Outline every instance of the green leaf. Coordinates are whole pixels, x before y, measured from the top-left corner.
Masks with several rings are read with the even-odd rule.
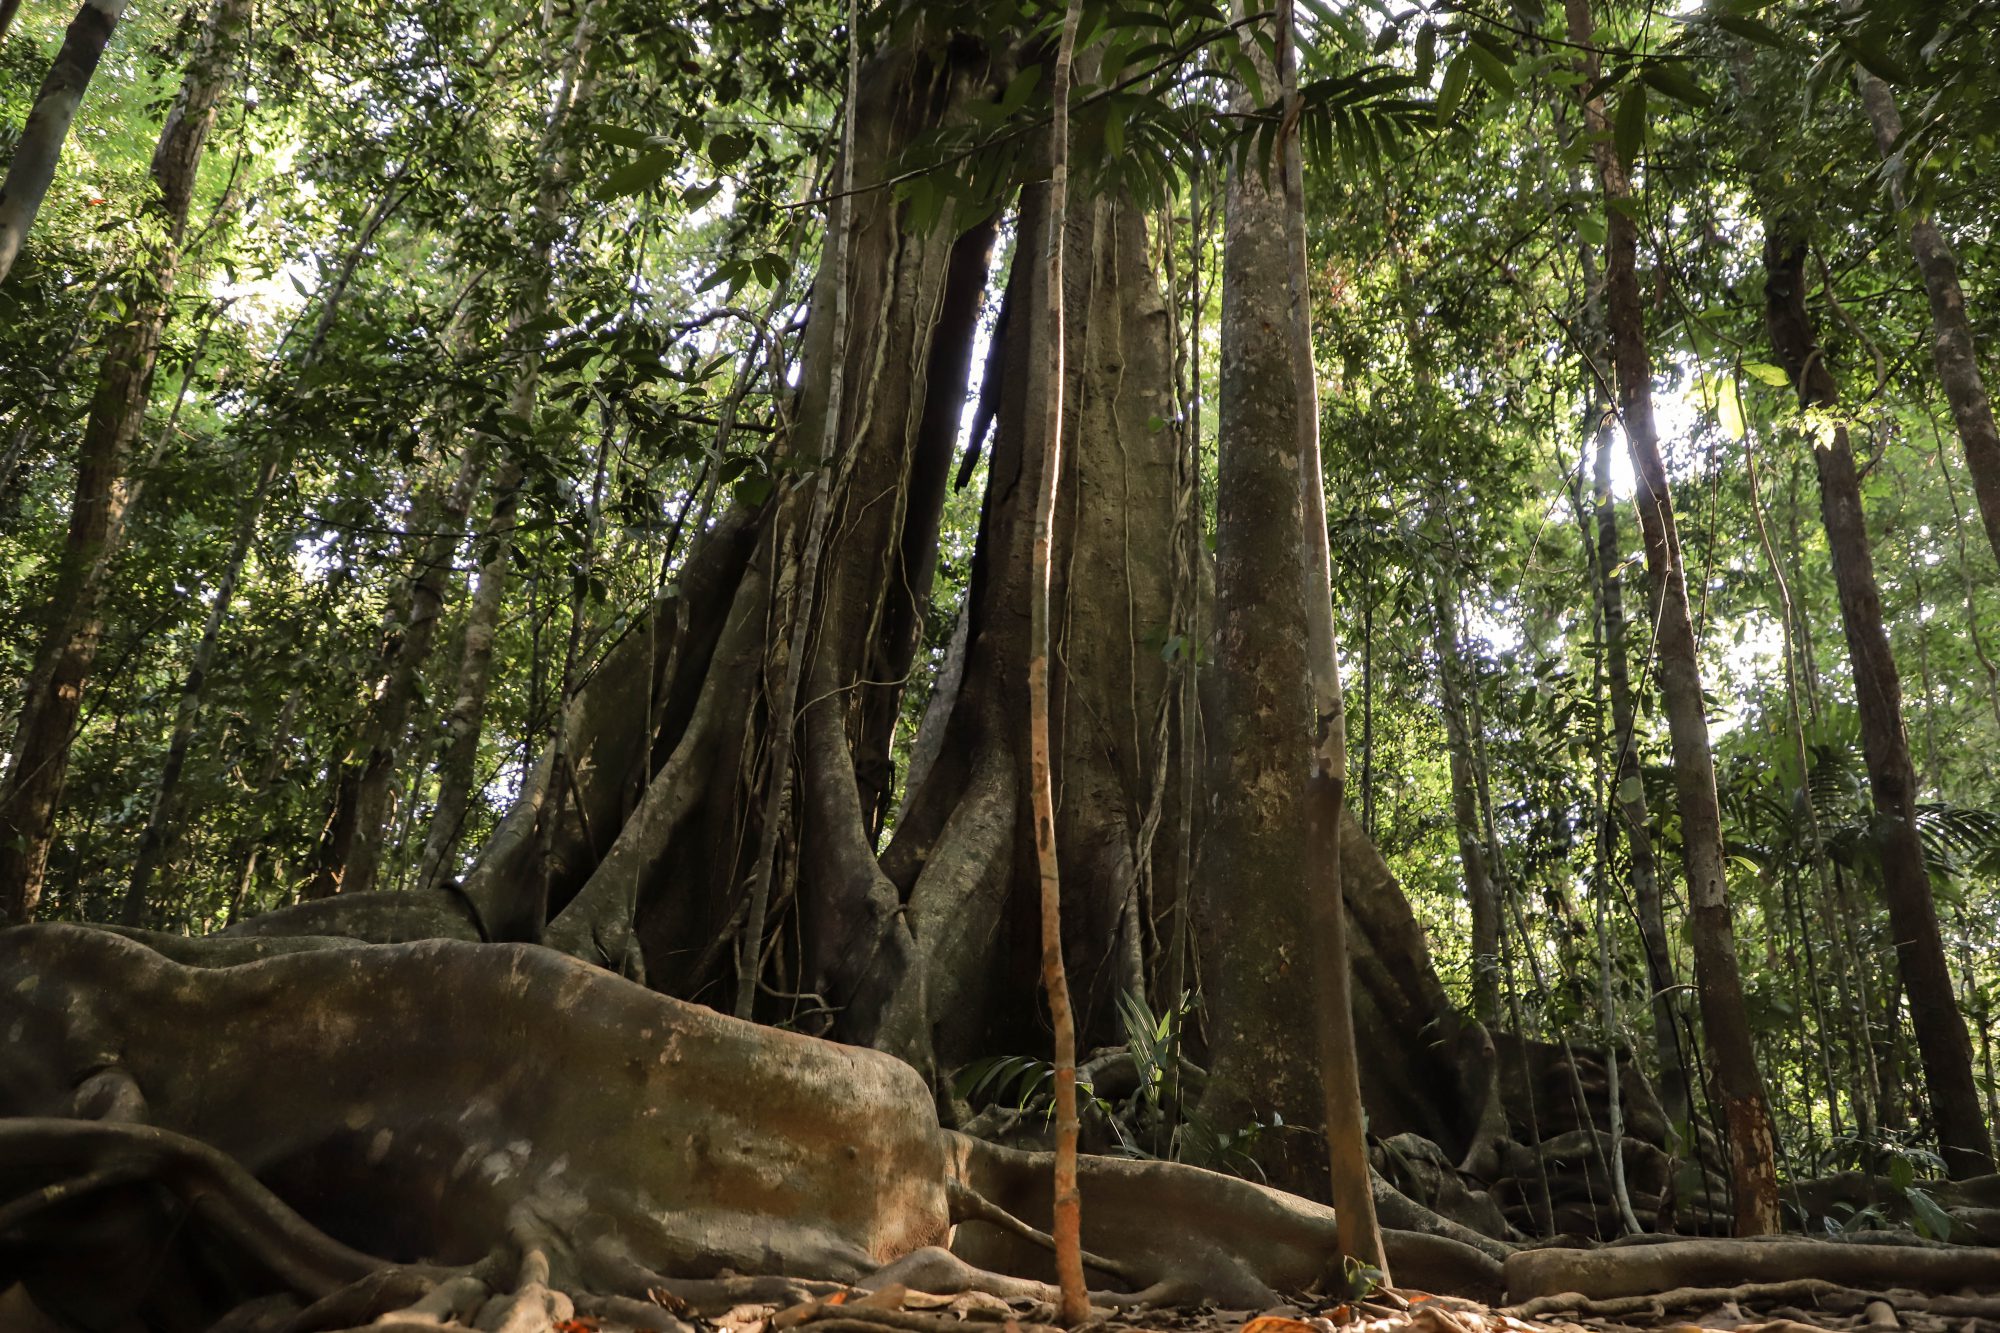
[[[1511,97],[1516,90],[1516,85],[1507,63],[1485,45],[1474,43],[1467,48],[1480,76],[1502,97]]]
[[[1619,98],[1614,116],[1613,132],[1614,146],[1620,160],[1628,165],[1636,160],[1642,144],[1646,125],[1647,105],[1646,85],[1642,82],[1633,82],[1624,88]]]
[[[1706,107],[1714,100],[1699,85],[1679,62],[1649,61],[1642,65],[1640,73],[1645,82],[1667,96],[1690,106]]]
[[[1941,1241],[1949,1240],[1956,1225],[1956,1219],[1942,1207],[1924,1190],[1906,1186],[1904,1193],[1912,1211],[1912,1219],[1918,1233],[1926,1239]]]
[[[1712,16],[1712,22],[1724,30],[1754,43],[1777,49],[1787,49],[1792,45],[1785,36],[1763,21],[1744,15],[1721,13]]]
[[[1740,441],[1745,438],[1747,427],[1742,402],[1734,380],[1718,376],[1716,384],[1717,395],[1716,400],[1718,420],[1725,434],[1733,441]]]
[[[1471,57],[1469,51],[1461,51],[1446,67],[1436,104],[1436,115],[1439,128],[1448,128],[1468,83]]]
[[[1606,242],[1608,227],[1607,220],[1603,214],[1595,211],[1586,211],[1578,216],[1577,229],[1580,237],[1587,246],[1600,247]]]
[[[708,147],[708,157],[717,170],[726,170],[747,155],[752,143],[751,137],[745,134],[726,133],[717,135],[710,140]]]
[[[620,198],[637,193],[649,187],[667,175],[677,160],[676,155],[663,151],[652,151],[608,174],[597,188],[596,195],[601,200]]]
[[[641,149],[648,147],[654,137],[645,131],[606,122],[594,122],[589,126],[590,132],[600,139],[622,148]]]
[[[706,205],[719,191],[721,182],[717,180],[691,186],[682,192],[682,205],[689,212],[697,211]]]
[[[1011,115],[1025,105],[1029,96],[1040,81],[1042,68],[1039,62],[1022,67],[1009,82],[997,104],[1002,112]]]
[[[1768,363],[1756,362],[1747,362],[1742,365],[1743,372],[1769,386],[1781,388],[1789,387],[1791,382],[1789,374],[1782,368]]]

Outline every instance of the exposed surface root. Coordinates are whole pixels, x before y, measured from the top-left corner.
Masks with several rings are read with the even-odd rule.
[[[1745,1282],[1764,1284],[1825,1277],[1837,1273],[1844,1281],[1935,1290],[1955,1289],[1963,1286],[2000,1287],[2000,1249],[1875,1244],[1775,1238],[1755,1240],[1686,1240],[1585,1250],[1559,1249],[1525,1250],[1510,1256],[1504,1264],[1508,1296],[1521,1303],[1541,1296],[1573,1292],[1594,1300],[1692,1288],[1728,1286]]]

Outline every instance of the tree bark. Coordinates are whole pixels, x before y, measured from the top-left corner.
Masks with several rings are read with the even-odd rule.
[[[1331,1196],[1339,1221],[1339,1241],[1344,1258],[1386,1286],[1394,1284],[1375,1207],[1353,1013],[1351,969],[1342,883],[1341,828],[1348,768],[1345,714],[1332,609],[1332,587],[1311,312],[1303,166],[1298,119],[1303,109],[1297,89],[1296,22],[1292,0],[1280,0],[1275,27],[1278,72],[1284,118],[1279,134],[1285,209],[1289,343],[1302,510],[1307,659],[1314,712],[1310,768],[1305,790],[1311,880],[1307,887],[1314,938],[1314,1000],[1324,1137],[1329,1157]]]
[[[1313,968],[1306,765],[1313,752],[1313,704],[1307,653],[1309,622],[1300,564],[1305,545],[1301,436],[1288,288],[1294,260],[1282,185],[1246,153],[1230,174],[1225,189],[1216,519],[1216,722],[1209,785],[1209,820],[1199,869],[1203,916],[1199,949],[1205,972],[1211,1079],[1200,1112],[1218,1132],[1238,1131],[1273,1114],[1292,1124],[1311,1124],[1324,1114],[1311,1011],[1297,999]],[[1284,1134],[1261,1138],[1256,1151],[1273,1184],[1303,1192],[1324,1176],[1316,1153]],[[1237,109],[1257,110],[1244,95]]]
[[[1978,362],[1975,343],[1953,248],[1928,213],[1909,204],[1899,174],[1891,174],[1889,186],[1892,204],[1907,223],[1912,253],[1925,285],[1931,311],[1934,363],[1958,430],[1985,530],[1996,557],[2000,557],[2000,433]],[[1884,81],[1857,63],[1853,74],[1880,153],[1887,160],[1895,151],[1904,129],[1894,94]]]
[[[479,566],[463,632],[461,656],[453,699],[442,720],[443,749],[437,768],[437,794],[417,880],[419,889],[437,887],[449,876],[470,808],[499,623],[512,560],[512,530],[517,516],[522,468],[517,460],[509,460],[495,477],[485,533],[474,548],[488,553]]]
[[[1434,636],[1442,717],[1446,734],[1454,826],[1471,918],[1470,936],[1474,1016],[1491,1031],[1501,1019],[1499,960],[1501,922],[1498,895],[1488,869],[1475,783],[1471,741],[1461,682],[1463,660],[1458,621],[1456,591],[1439,578],[1435,591]]]
[[[4,182],[0,182],[0,285],[5,283],[50,186],[73,118],[129,0],[83,0],[41,85],[13,153]],[[10,3],[4,17],[10,22],[14,7]],[[0,20],[0,38],[4,38],[7,23]]]
[[[180,780],[193,738],[222,626],[230,616],[235,593],[264,504],[283,457],[281,447],[267,443],[254,486],[238,516],[238,527],[213,595],[213,600],[177,703],[174,724],[150,814],[136,850],[133,870],[120,908],[121,921],[128,926],[144,926],[152,884],[178,830]]]
[[[1780,1229],[1772,1121],[1751,1037],[1729,904],[1719,808],[1700,671],[1679,537],[1653,416],[1651,368],[1637,268],[1637,231],[1627,165],[1617,150],[1602,96],[1582,98],[1607,220],[1605,280],[1606,308],[1620,413],[1637,482],[1636,500],[1655,600],[1656,662],[1668,722],[1688,884],[1698,994],[1709,1063],[1724,1114],[1730,1150],[1736,1229],[1739,1235],[1772,1234]],[[1580,62],[1584,90],[1594,85],[1599,75],[1589,0],[1565,0],[1569,40],[1586,53]]]
[[[14,762],[0,788],[0,921],[31,919],[39,898],[84,685],[93,665],[103,628],[100,605],[128,498],[127,459],[144,419],[202,152],[247,19],[250,0],[216,0],[175,100],[168,111],[150,168],[162,233],[148,263],[140,264],[123,297],[124,314],[107,335],[103,366],[80,448],[72,511],[47,627],[38,648],[13,748]]]
[[[1646,969],[1650,1009],[1659,1064],[1661,1101],[1670,1121],[1677,1126],[1689,1124],[1693,1105],[1688,1085],[1689,1055],[1682,1045],[1678,983],[1673,965],[1647,799],[1639,771],[1636,710],[1631,686],[1622,576],[1618,573],[1625,556],[1619,533],[1618,506],[1611,487],[1612,450],[1617,446],[1608,403],[1602,404],[1593,475],[1596,538],[1593,571],[1597,580],[1607,684],[1612,714],[1614,758],[1610,779],[1613,797],[1625,834],[1636,915]]]
[[[1969,1036],[1954,993],[1915,819],[1916,782],[1902,713],[1900,675],[1886,630],[1847,423],[1834,415],[1811,423],[1822,510],[1852,669],[1875,820],[1873,830],[1902,980],[1921,1057],[1942,1155],[1953,1179],[1993,1172],[1992,1146],[1974,1077]],[[1766,217],[1766,322],[1777,358],[1792,378],[1801,408],[1833,415],[1839,409],[1839,391],[1805,303],[1805,243],[1787,219]]]
[[[374,889],[384,851],[391,784],[400,765],[418,692],[420,672],[430,656],[446,601],[447,581],[486,462],[484,442],[476,439],[467,444],[452,481],[442,492],[413,507],[419,522],[430,529],[417,546],[417,567],[400,614],[385,628],[375,690],[367,712],[366,731],[372,742],[355,784],[353,832],[340,876],[341,892],[364,892]]]

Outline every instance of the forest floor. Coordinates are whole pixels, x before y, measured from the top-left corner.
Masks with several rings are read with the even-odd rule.
[[[1497,1307],[1466,1299],[1406,1290],[1382,1290],[1354,1302],[1311,1300],[1260,1312],[1188,1306],[1102,1313],[1086,1327],[1092,1333],[1398,1333],[1640,1333],[1799,1333],[1910,1330],[1914,1333],[2000,1333],[2000,1296],[1937,1296],[1908,1291],[1863,1292],[1824,1282],[1796,1282],[1723,1289],[1693,1289],[1593,1303],[1575,1295],[1547,1297],[1516,1307]],[[743,1305],[707,1319],[666,1301],[651,1322],[642,1303],[625,1302],[555,1324],[558,1333],[799,1333],[810,1323],[814,1333],[1054,1333],[1053,1307],[971,1293],[952,1298],[889,1289],[844,1300],[838,1296],[795,1306]]]

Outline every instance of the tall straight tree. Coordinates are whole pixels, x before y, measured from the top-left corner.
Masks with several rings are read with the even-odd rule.
[[[1979,363],[1956,254],[1930,213],[1909,200],[1901,175],[1892,166],[1888,174],[1890,201],[1907,226],[1910,247],[1924,284],[1931,312],[1933,360],[1960,438],[1989,543],[2000,558],[2000,433]],[[1904,128],[1892,89],[1878,76],[1858,64],[1853,73],[1880,154],[1888,161],[1898,151]]]
[[[1635,911],[1646,968],[1663,1107],[1673,1125],[1688,1123],[1692,1108],[1677,994],[1648,804],[1638,762],[1636,709],[1632,691],[1622,568],[1625,557],[1612,481],[1613,454],[1618,445],[1615,412],[1596,376],[1608,361],[1609,341],[1605,325],[1603,284],[1593,251],[1585,245],[1579,255],[1586,289],[1590,418],[1596,429],[1591,498],[1595,525],[1591,570],[1595,582],[1612,726],[1610,775],[1611,797],[1624,830]]]
[[[24,125],[0,189],[0,284],[7,278],[51,184],[71,124],[104,51],[129,0],[84,0],[48,70]],[[4,37],[16,5],[13,0],[0,5],[0,40]]]
[[[1794,382],[1801,408],[1829,415],[1810,423],[1822,513],[1848,647],[1875,820],[1874,834],[1900,972],[1929,1090],[1932,1115],[1948,1172],[1956,1179],[1993,1172],[1992,1146],[1974,1077],[1969,1036],[1953,990],[1915,816],[1916,779],[1903,718],[1901,680],[1884,621],[1848,426],[1838,415],[1839,390],[1806,305],[1805,242],[1794,220],[1768,216],[1765,229],[1766,323],[1777,358]]]
[[[352,814],[338,828],[346,845],[334,848],[317,890],[324,895],[330,875],[343,893],[375,889],[388,831],[390,787],[402,757],[417,693],[419,671],[429,657],[445,598],[445,578],[486,464],[486,442],[473,440],[464,451],[456,477],[440,494],[433,516],[437,530],[424,547],[405,599],[406,619],[387,636],[368,716],[369,750],[353,785]],[[531,420],[539,392],[541,363],[539,339],[522,332],[547,312],[552,253],[560,235],[577,168],[576,109],[588,105],[593,79],[587,64],[596,33],[597,3],[590,0],[579,11],[567,46],[553,108],[538,144],[537,160],[544,165],[527,220],[528,238],[521,280],[507,324],[516,359],[506,410],[515,422]],[[462,723],[476,745],[494,622],[478,620],[482,612],[497,615],[509,558],[504,530],[498,554],[482,566],[472,604],[474,619],[466,629],[466,658],[451,717],[463,719],[462,704],[477,710]],[[525,469],[516,444],[493,478],[492,528],[511,528]],[[466,689],[465,664],[480,670],[472,690]]]
[[[218,102],[227,87],[250,9],[250,0],[216,0],[207,17],[152,157],[150,173],[156,196],[146,204],[158,230],[124,284],[120,315],[107,332],[100,376],[81,443],[69,526],[45,629],[32,667],[12,749],[14,762],[0,785],[0,920],[30,920],[40,897],[59,800],[81,702],[102,636],[102,597],[128,500],[127,458],[146,414],[162,331],[166,322],[200,163]]]
[[[1719,801],[1681,545],[1654,418],[1651,362],[1637,271],[1638,230],[1628,162],[1621,151],[1601,94],[1591,95],[1601,77],[1589,0],[1564,0],[1569,40],[1579,52],[1580,95],[1606,214],[1605,307],[1619,410],[1636,480],[1636,500],[1654,597],[1655,657],[1668,724],[1688,886],[1696,981],[1708,1061],[1724,1115],[1729,1146],[1736,1232],[1744,1236],[1776,1233],[1780,1228],[1772,1119],[1750,1032],[1727,886]]]

